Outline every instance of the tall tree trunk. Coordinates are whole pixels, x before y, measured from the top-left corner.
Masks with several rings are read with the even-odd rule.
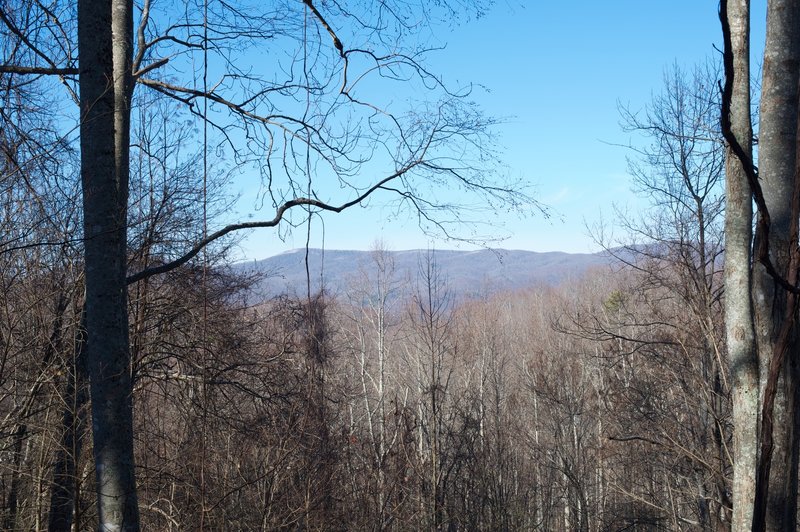
[[[753,299],[755,308],[756,339],[760,356],[760,389],[765,409],[762,415],[761,437],[763,441],[759,467],[768,479],[758,491],[754,529],[761,529],[760,511],[766,511],[766,529],[795,531],[797,507],[797,427],[795,423],[798,375],[792,359],[797,347],[796,329],[793,323],[795,310],[786,290],[778,286],[760,263],[754,267]],[[793,220],[797,215],[792,199],[795,193],[795,176],[798,117],[798,84],[800,65],[800,5],[792,0],[770,0],[768,4],[766,44],[764,58],[759,135],[759,167],[764,197],[770,218],[769,239],[770,256],[778,272],[788,278],[792,249],[797,245],[792,235]],[[785,348],[787,355],[780,366],[780,380],[777,386],[773,411],[767,412],[769,405],[766,394],[772,358]],[[791,327],[788,336],[781,340],[780,331],[787,326]],[[770,461],[777,466],[770,468]]]
[[[726,293],[725,302],[725,327],[732,381],[733,420],[735,428],[733,447],[734,467],[732,490],[733,508],[732,531],[749,531],[752,523],[755,489],[755,475],[758,452],[758,414],[759,402],[758,361],[754,336],[751,296],[751,273],[752,207],[751,192],[743,161],[735,155],[729,144],[726,154],[726,195],[724,280]],[[723,25],[728,24],[730,48],[726,68],[727,83],[730,87],[729,101],[728,118],[731,132],[748,157],[752,158],[752,129],[750,109],[749,22],[750,0],[730,0],[721,4]]]
[[[131,385],[126,286],[127,211],[130,120],[132,28],[132,3],[128,0],[109,0],[102,2],[80,0],[78,6],[78,31],[80,72],[81,142],[81,170],[84,218],[88,363],[90,377],[99,525],[101,531],[138,530],[139,526],[134,470]]]

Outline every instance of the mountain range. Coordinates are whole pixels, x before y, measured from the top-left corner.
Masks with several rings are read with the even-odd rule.
[[[538,252],[497,249],[485,249],[477,251],[431,250],[384,251],[386,260],[393,265],[392,281],[399,284],[413,283],[426,263],[429,253],[440,277],[447,283],[448,290],[458,297],[475,297],[483,294],[545,285],[552,286],[581,277],[591,270],[609,267],[614,259],[607,253],[580,254],[559,252]],[[324,286],[328,294],[345,294],[352,287],[377,277],[377,266],[372,251],[326,250],[312,248],[291,250],[262,260],[238,263],[233,267],[240,272],[257,273],[262,277],[254,289],[258,297],[266,299],[282,294],[305,295],[309,278],[313,292]],[[308,259],[308,274],[306,268],[306,255]]]

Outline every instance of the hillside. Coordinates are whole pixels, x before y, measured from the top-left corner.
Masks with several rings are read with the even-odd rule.
[[[575,254],[559,252],[540,253],[527,251],[498,249],[473,251],[438,250],[432,252],[439,272],[451,291],[458,297],[473,297],[482,293],[518,289],[539,285],[557,285],[567,280],[582,276],[590,269],[605,267],[612,262],[607,253]],[[370,251],[308,249],[309,271],[313,290],[319,288],[322,277],[328,291],[334,294],[341,294],[360,279],[375,277],[375,265]],[[304,249],[295,249],[263,260],[236,264],[235,269],[259,272],[266,276],[257,287],[258,294],[265,298],[284,293],[305,294],[307,283]],[[415,279],[427,255],[427,250],[387,251],[394,264],[394,280],[401,282]]]

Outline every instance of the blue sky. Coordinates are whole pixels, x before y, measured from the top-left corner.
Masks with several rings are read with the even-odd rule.
[[[612,219],[613,204],[632,212],[642,204],[631,192],[626,160],[629,151],[617,145],[638,142],[619,127],[618,102],[635,110],[645,107],[653,93],[661,90],[663,71],[674,63],[687,69],[717,53],[712,46],[722,46],[715,0],[632,0],[552,2],[541,1],[522,3],[499,0],[484,17],[449,29],[440,38],[447,46],[434,57],[433,68],[453,82],[483,84],[488,91],[476,91],[475,98],[489,115],[507,117],[498,129],[503,160],[512,174],[534,185],[537,199],[550,207],[553,215],[548,220],[538,214],[527,218],[501,213],[496,215],[499,235],[511,235],[496,247],[542,251],[592,252],[598,249],[585,228]],[[351,210],[338,215],[326,215],[323,222],[313,221],[310,246],[331,249],[367,249],[379,238],[392,250],[429,247],[470,249],[470,245],[431,240],[418,229],[412,215],[388,221],[379,198],[370,208]],[[242,245],[242,255],[249,259],[261,258],[306,244],[306,230],[297,229],[282,242],[273,231],[260,231],[249,235]],[[754,21],[753,46],[763,43],[763,0],[753,2]]]

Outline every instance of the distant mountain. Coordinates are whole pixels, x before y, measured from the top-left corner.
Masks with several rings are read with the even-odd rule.
[[[519,289],[539,285],[553,286],[585,275],[589,270],[609,266],[613,260],[607,253],[577,254],[558,252],[541,253],[526,251],[497,249],[472,251],[436,250],[432,253],[441,278],[446,280],[450,291],[460,297],[474,297],[484,293]],[[256,287],[257,296],[264,299],[281,294],[299,295],[307,293],[307,277],[311,279],[312,290],[318,290],[322,278],[327,291],[334,294],[344,294],[354,285],[365,282],[365,275],[372,279],[376,278],[376,267],[370,251],[359,251],[308,249],[309,276],[305,264],[306,249],[295,249],[263,260],[238,263],[233,268],[245,272],[257,272],[266,276]],[[394,279],[403,284],[414,283],[429,251],[423,250],[387,251],[394,264]]]

